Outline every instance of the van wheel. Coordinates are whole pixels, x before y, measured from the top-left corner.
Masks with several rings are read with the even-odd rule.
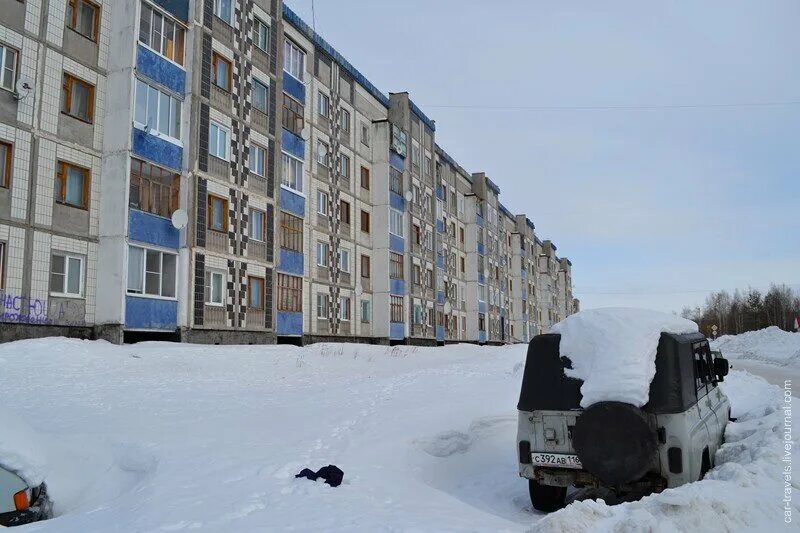
[[[543,485],[534,480],[529,480],[529,492],[532,505],[536,510],[544,512],[554,512],[564,507],[568,488],[555,486]]]
[[[711,463],[710,456],[708,448],[705,448],[703,452],[701,463],[701,470],[699,479],[703,479],[706,474],[711,468]]]

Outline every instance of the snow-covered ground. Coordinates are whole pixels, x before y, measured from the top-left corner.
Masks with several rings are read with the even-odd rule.
[[[749,374],[734,372],[725,383],[739,422],[728,426],[728,440],[707,480],[651,497],[639,503],[610,507],[594,502],[577,503],[546,518],[530,509],[526,482],[518,477],[515,444],[518,393],[526,346],[494,348],[459,345],[435,349],[324,344],[301,348],[278,346],[197,346],[161,343],[116,346],[105,343],[62,339],[43,339],[0,345],[0,404],[11,415],[22,418],[41,437],[42,465],[55,505],[56,519],[25,527],[32,531],[271,531],[288,529],[323,531],[530,531],[587,531],[599,528],[636,531],[779,529],[783,526],[782,489],[780,390]],[[292,477],[304,467],[317,468],[329,464],[337,465],[345,472],[345,483],[337,488]],[[793,510],[800,520],[796,497]],[[5,435],[0,427],[0,450]]]
[[[712,348],[721,350],[729,359],[747,359],[764,362],[775,365],[788,366],[800,366],[800,332],[787,332],[773,326],[767,328],[737,335],[727,335],[719,337],[711,343]]]

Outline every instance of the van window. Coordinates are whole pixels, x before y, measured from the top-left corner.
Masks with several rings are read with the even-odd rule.
[[[698,401],[706,395],[710,388],[713,388],[712,379],[713,366],[711,364],[711,356],[708,341],[694,344],[693,345],[696,389]]]

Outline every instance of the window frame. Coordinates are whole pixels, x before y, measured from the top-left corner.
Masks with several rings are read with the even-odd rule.
[[[126,274],[126,289],[125,293],[137,297],[159,299],[173,301],[178,301],[179,272],[178,267],[178,253],[155,247],[150,247],[132,244],[128,244],[128,253],[130,258],[130,250],[133,248],[142,250],[141,292],[132,291],[129,286],[130,260],[128,259]],[[152,253],[159,254],[159,270],[158,274],[159,286],[159,294],[147,293],[147,257],[148,253]],[[174,296],[164,296],[164,256],[166,255],[174,257],[174,266],[175,268],[172,292]]]
[[[5,268],[7,261],[6,257],[7,251],[7,243],[4,241],[0,241],[0,290],[5,289],[5,278],[6,280]]]
[[[360,166],[360,182],[361,188],[366,190],[370,190],[371,180],[370,173],[370,169],[364,166]],[[366,182],[366,187],[365,185]]]
[[[405,323],[403,310],[404,304],[404,296],[390,295],[390,323]]]
[[[20,56],[19,50],[0,41],[0,89],[2,89],[14,93],[16,92],[16,83],[18,76],[20,64],[19,60]],[[11,70],[11,86],[7,87],[1,83],[5,77],[5,73],[7,70]],[[13,65],[11,69],[8,66],[9,58],[8,60],[9,52],[13,54]]]
[[[253,109],[254,109],[268,116],[269,102],[269,92],[270,88],[269,84],[262,81],[258,78],[254,77],[252,81],[253,81],[253,99],[252,97],[253,105]],[[256,104],[257,100],[255,96],[259,85],[264,88],[264,105],[263,109]]]
[[[129,207],[141,211],[165,218],[170,218],[179,207],[180,197],[180,174],[138,158],[131,156],[130,161],[129,200]],[[157,187],[159,192],[157,196],[159,205],[163,209],[159,211],[153,210],[153,192]],[[163,212],[164,202],[164,189],[168,190],[168,201],[166,205],[166,213]],[[138,187],[138,202],[133,201],[133,188]],[[170,178],[170,184],[163,183]],[[144,172],[150,170],[149,174]]]
[[[139,16],[139,24],[137,40],[139,44],[168,61],[185,70],[185,43],[187,29],[182,23],[160,7],[148,2],[141,2],[141,10]],[[174,25],[174,52],[172,57],[164,53],[165,49],[164,41],[166,33],[164,29],[167,21]],[[158,14],[161,18],[160,30],[157,35],[161,41],[158,50],[154,45],[154,26],[153,22],[154,14]],[[149,10],[148,33],[146,42],[142,40],[142,23],[145,13],[145,9]]]
[[[317,241],[316,250],[316,263],[318,267],[329,268],[330,264],[330,244],[322,241]]]
[[[321,189],[317,189],[317,213],[321,215],[328,216],[330,207],[328,194]],[[321,208],[323,202],[321,201],[324,197],[324,212]]]
[[[217,269],[207,269],[205,272],[205,293],[204,304],[209,306],[220,307],[224,307],[225,285],[226,274],[224,271]],[[220,280],[220,285],[219,302],[213,300],[213,280],[214,276],[219,276]]]
[[[247,309],[250,310],[261,311],[265,310],[265,302],[266,286],[264,277],[248,275],[247,278]],[[259,305],[253,305],[253,296],[256,292],[253,288],[255,283],[260,283],[259,300]]]
[[[400,211],[390,207],[389,214],[389,233],[396,236],[400,238],[404,238],[404,226],[403,213]]]
[[[65,22],[66,27],[78,34],[94,42],[98,42],[101,6],[88,0],[68,0],[66,5]],[[91,35],[87,35],[78,29],[77,25],[79,14],[78,5],[88,5],[93,11],[93,15]]]
[[[351,298],[348,296],[339,296],[339,317],[342,322],[350,322],[352,318]]]
[[[265,211],[261,209],[250,207],[248,211],[248,239],[258,242],[266,242],[266,219],[267,215]],[[261,235],[256,237],[253,233],[255,226],[254,221],[256,216],[260,216],[262,221],[261,226]]]
[[[340,203],[340,211],[339,215],[340,223],[350,225],[351,223],[351,203],[341,198]]]
[[[300,137],[305,126],[305,104],[286,93],[283,93],[281,124],[283,128]]]
[[[212,70],[211,83],[219,89],[230,94],[232,91],[232,75],[233,65],[232,61],[227,58],[217,51],[212,51]],[[223,86],[218,83],[218,67],[221,62],[227,65],[227,75],[225,81],[227,86]]]
[[[328,319],[330,314],[329,311],[329,305],[328,296],[326,293],[318,292],[316,295],[316,319]]]
[[[182,101],[169,92],[161,89],[138,77],[135,80],[134,111],[134,124],[138,129],[145,130],[150,134],[183,147],[181,138],[182,128],[181,120],[183,116]],[[169,104],[167,131],[162,131],[161,125],[162,111],[161,113],[162,96],[166,96],[169,100]],[[155,128],[148,123],[151,100],[150,95],[151,91],[156,93]],[[142,88],[147,91],[144,97],[144,123],[139,118],[139,92]],[[175,126],[176,132],[170,131]]]
[[[94,124],[95,98],[95,86],[88,82],[64,70],[62,79],[61,104],[61,113],[88,124]],[[87,90],[86,117],[75,114],[72,109],[72,101],[73,89],[76,84],[84,86]]]
[[[330,97],[321,91],[317,91],[317,115],[330,119]],[[323,104],[324,102],[324,113],[322,112]]]
[[[341,129],[344,133],[350,133],[350,128],[351,116],[350,112],[346,109],[340,107],[339,120],[339,125]]]
[[[269,47],[270,43],[270,38],[271,26],[257,16],[253,16],[253,34],[252,36],[253,42],[256,48],[267,54],[270,53]],[[260,27],[265,28],[265,32],[266,36],[265,41],[265,47],[260,46],[259,42],[260,42],[262,36],[258,29]]]
[[[390,279],[397,279],[404,280],[404,255],[393,251],[389,251],[389,271]]]
[[[351,159],[348,155],[344,154],[340,154],[339,161],[339,173],[341,178],[348,180],[350,179],[350,167]]]
[[[230,158],[230,128],[227,127],[217,122],[212,120],[209,125],[209,149],[208,151],[209,155],[218,159],[229,162]],[[224,158],[217,153],[220,143],[220,133],[224,132]],[[212,142],[212,133],[216,127],[218,133],[213,143]],[[214,149],[212,152],[212,144],[213,144]]]
[[[361,255],[360,273],[360,277],[366,279],[371,279],[371,256],[364,254]]]
[[[85,271],[86,257],[81,255],[66,252],[56,251],[51,251],[48,284],[48,294],[52,296],[77,299],[85,298]],[[63,282],[62,291],[54,291],[52,287],[53,265],[53,257],[64,257],[64,272],[58,274],[63,275]],[[79,288],[78,293],[68,292],[68,282],[70,275],[70,259],[77,260],[80,262],[79,273]]]
[[[62,160],[57,160],[56,165],[56,183],[58,186],[56,193],[56,203],[75,208],[84,210],[88,210],[90,206],[91,176],[91,169]],[[74,169],[80,171],[83,175],[82,200],[82,205],[77,205],[67,201],[66,197],[68,185],[68,169]]]
[[[306,57],[306,51],[303,49],[293,41],[287,37],[284,37],[284,53],[283,70],[300,82],[304,82]],[[294,61],[299,60],[299,65]],[[287,71],[287,60],[288,64],[289,69]],[[293,72],[293,70],[297,70],[297,72]]]
[[[12,181],[13,171],[14,145],[11,143],[0,139],[0,146],[5,152],[5,161],[0,157],[0,167],[3,171],[3,175],[0,178],[0,188],[5,188],[10,189]]]
[[[207,196],[207,230],[223,233],[227,233],[229,226],[229,208],[228,199],[220,196],[209,193]],[[214,215],[214,211],[213,209],[216,201],[221,202],[222,210],[222,228],[215,227],[213,223]]]
[[[285,249],[291,251],[298,252],[302,252],[303,248],[303,219],[281,210],[279,241],[279,248]]]
[[[254,174],[263,178],[266,177],[268,152],[267,148],[253,141],[250,146],[250,150],[248,156],[248,169]],[[258,160],[255,160],[255,164],[253,163],[253,159],[257,153],[261,153],[261,172],[258,171]]]
[[[367,122],[362,121],[360,122],[361,128],[361,137],[360,142],[365,146],[369,147],[370,143],[369,126]]]
[[[371,217],[369,212],[362,209],[360,212],[360,231],[366,234],[371,234]]]
[[[350,250],[346,248],[340,248],[339,253],[339,268],[342,273],[351,274]]]
[[[318,138],[316,142],[315,160],[317,164],[322,166],[328,170],[330,167],[329,160],[330,162],[330,149],[328,143]],[[323,152],[321,151],[324,146],[324,157],[321,161],[321,156],[323,156]]]
[[[360,322],[366,324],[371,323],[371,304],[370,300],[362,299],[360,302]]]
[[[299,194],[303,195],[304,165],[304,160],[298,158],[286,152],[282,151],[281,154],[281,186]],[[289,183],[285,174],[286,174],[287,162],[289,166],[293,171],[294,175],[292,179],[294,183]],[[299,180],[299,186],[296,186],[298,178]],[[296,174],[299,168],[299,176]]]
[[[278,299],[277,304],[277,310],[281,312],[302,312],[302,306],[303,278],[299,276],[295,276],[287,274],[278,273],[276,283]]]
[[[222,8],[222,0],[214,0],[212,9],[214,16],[223,21],[230,26],[232,26],[233,18],[235,11],[235,4],[236,0],[227,0],[229,4],[230,13],[227,19],[223,17],[221,12]]]

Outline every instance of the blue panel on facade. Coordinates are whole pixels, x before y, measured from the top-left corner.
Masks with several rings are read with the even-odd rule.
[[[527,274],[526,270],[522,270],[521,273],[521,277],[524,282],[527,278]]]
[[[405,253],[405,243],[404,239],[395,235],[390,234],[390,249],[395,252],[400,253]]]
[[[527,300],[528,297],[527,292],[528,291],[523,291],[522,294],[522,298],[523,300]]]
[[[129,240],[169,248],[177,249],[179,246],[179,230],[173,226],[171,220],[148,213],[134,209],[129,209],[129,228],[128,232]]]
[[[390,151],[390,165],[397,169],[402,171],[405,170],[405,159],[393,151]]]
[[[445,333],[444,328],[445,327],[437,325],[436,328],[436,337],[437,341],[444,341],[445,337]]]
[[[485,283],[485,276],[483,273],[479,273],[478,276],[478,280],[481,284]]]
[[[486,303],[481,301],[479,301],[478,304],[478,311],[481,313],[485,313],[486,311]]]
[[[181,171],[183,150],[180,146],[145,132],[137,128],[132,128],[132,151],[138,155],[160,165]]]
[[[139,44],[137,55],[137,72],[166,87],[177,94],[183,96],[185,89],[186,72],[181,68],[150,50],[140,45]]]
[[[405,323],[390,323],[390,339],[395,340],[401,340],[405,338]]]
[[[126,302],[125,327],[132,329],[148,329],[170,331],[174,331],[177,327],[177,317],[178,303],[174,300],[168,300],[130,296],[126,296]]]
[[[485,343],[486,341],[486,332],[484,331],[479,331],[479,342],[481,343]]]
[[[401,296],[406,294],[405,281],[400,279],[390,279],[390,294],[395,295]]]
[[[299,159],[304,160],[305,156],[305,141],[300,137],[285,129],[282,129],[282,143],[281,150]]]
[[[478,243],[477,246],[477,250],[480,255],[485,255],[485,247],[483,243]]]
[[[301,103],[305,103],[305,85],[291,75],[284,71],[283,74],[283,91],[300,101]]]
[[[437,233],[444,233],[445,229],[443,220],[438,220],[437,218],[436,225],[436,229]]]
[[[390,203],[391,207],[397,210],[405,211],[406,207],[406,202],[404,198],[400,195],[394,192],[390,192]]]
[[[445,301],[445,295],[443,291],[438,291],[437,294],[437,300],[436,300],[438,305],[444,305]]]
[[[277,269],[279,272],[301,276],[304,274],[304,255],[300,252],[280,248],[280,262]]]
[[[303,317],[302,312],[278,312],[277,317],[276,330],[278,335],[285,335],[298,336],[302,335],[303,329]]]
[[[302,196],[284,188],[281,188],[280,195],[280,208],[283,210],[304,218],[305,212],[305,198]]]
[[[437,254],[437,267],[441,269],[444,269],[444,256],[441,254]]]
[[[442,185],[437,185],[436,190],[436,194],[437,198],[441,200],[445,200],[445,198],[444,189]]]
[[[484,226],[484,222],[483,218],[479,215],[476,214],[476,221],[477,225],[482,227]]]
[[[523,313],[523,321],[526,322],[528,321],[528,315],[527,313]]]

